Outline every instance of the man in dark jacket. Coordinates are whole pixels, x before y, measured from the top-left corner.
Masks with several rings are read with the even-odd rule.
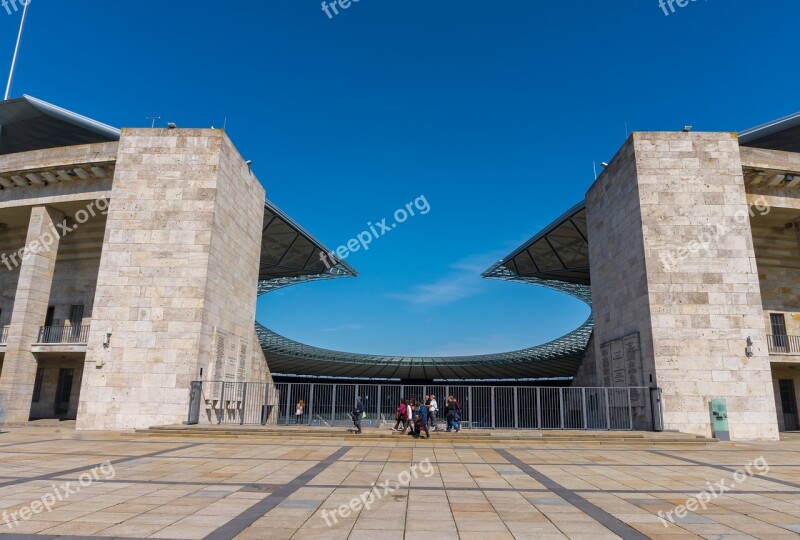
[[[430,438],[430,434],[428,424],[429,417],[428,412],[430,404],[429,396],[425,401],[421,401],[418,408],[418,414],[417,419],[418,428],[417,432],[419,437],[423,428],[426,434],[426,438]]]
[[[357,396],[355,404],[354,409],[351,413],[351,415],[354,425],[357,434],[361,434],[361,422],[364,410],[364,407],[362,402],[360,396]]]

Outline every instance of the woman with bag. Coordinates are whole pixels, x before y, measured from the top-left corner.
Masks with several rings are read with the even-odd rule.
[[[448,396],[447,405],[447,432],[451,432],[454,428],[456,433],[460,431],[460,417],[461,409],[456,399],[452,396]]]
[[[406,422],[406,408],[407,408],[405,399],[403,398],[400,402],[399,406],[396,410],[395,415],[396,424],[392,429],[392,431],[400,431],[399,427],[401,424],[404,426],[403,431],[405,431]]]
[[[296,420],[295,422],[296,424],[300,424],[304,410],[304,402],[301,398],[301,400],[299,400],[296,406],[296,410],[295,415]]]
[[[454,396],[453,400],[455,408],[454,423],[454,428],[457,434],[460,430],[460,425],[461,419],[462,409],[460,404]]]

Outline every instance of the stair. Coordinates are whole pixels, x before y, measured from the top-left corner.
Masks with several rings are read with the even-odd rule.
[[[145,429],[136,430],[135,434],[151,437],[185,437],[263,439],[333,439],[341,441],[387,441],[408,442],[489,443],[498,442],[527,443],[541,445],[585,444],[598,445],[703,445],[717,443],[717,439],[675,432],[600,431],[501,430],[463,430],[459,433],[431,432],[431,439],[416,439],[393,432],[387,428],[365,428],[360,436],[349,432],[343,427],[330,428],[218,425],[172,425],[168,426],[156,426]]]

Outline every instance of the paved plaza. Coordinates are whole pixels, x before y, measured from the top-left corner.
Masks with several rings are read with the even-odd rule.
[[[782,442],[750,443],[671,444],[565,442],[448,440],[362,439],[330,437],[311,438],[294,435],[263,437],[159,437],[128,433],[76,432],[69,427],[15,427],[0,435],[0,507],[5,535],[23,538],[74,537],[298,539],[305,538],[376,539],[500,539],[703,538],[797,538],[800,534],[800,437],[788,434]],[[658,511],[676,521],[664,527]],[[674,511],[683,504],[682,519]]]

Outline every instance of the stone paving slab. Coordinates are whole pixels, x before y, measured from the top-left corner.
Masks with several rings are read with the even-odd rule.
[[[193,437],[156,438],[128,433],[76,432],[70,429],[17,427],[0,434],[0,532],[10,538],[105,538],[292,539],[315,538],[370,539],[534,539],[742,538],[779,539],[800,537],[800,436],[787,436],[780,442],[677,447],[666,442],[655,446],[571,444],[541,446],[524,441],[459,443],[391,439],[356,441],[321,440],[312,444],[305,437],[258,440]]]

